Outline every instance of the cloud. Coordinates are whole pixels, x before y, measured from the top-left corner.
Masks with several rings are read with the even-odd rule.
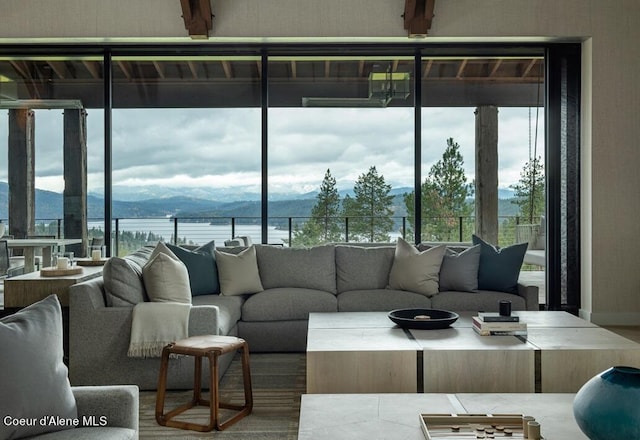
[[[233,108],[229,109],[114,109],[112,122],[113,182],[118,185],[193,186],[221,187],[240,186],[260,187],[261,181],[261,111],[257,108]],[[302,192],[317,190],[327,169],[331,170],[341,189],[352,188],[356,179],[374,165],[393,187],[414,185],[413,108],[360,109],[291,108],[270,108],[268,114],[268,162],[270,191],[282,190]],[[472,181],[475,174],[475,108],[427,108],[422,108],[422,175],[426,176],[431,166],[442,157],[447,139],[451,137],[460,145],[468,181]],[[499,108],[499,187],[506,187],[516,182],[529,154],[529,128],[535,129],[535,119],[530,121],[527,108]],[[38,188],[62,191],[64,184],[62,176],[62,110],[36,111],[36,179]],[[88,133],[88,179],[90,191],[103,186],[104,138],[102,110],[89,110],[87,121]],[[8,138],[8,118],[6,112],[0,114],[0,139]],[[541,111],[538,127],[538,154],[543,155],[543,116]],[[7,168],[0,167],[0,180],[7,181]],[[7,156],[6,144],[0,141],[0,154]]]

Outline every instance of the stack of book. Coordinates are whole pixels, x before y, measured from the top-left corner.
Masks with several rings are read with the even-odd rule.
[[[502,316],[496,313],[479,313],[479,315],[473,317],[473,329],[481,336],[503,335],[516,336],[527,336],[527,324],[524,322],[520,322],[518,316]]]

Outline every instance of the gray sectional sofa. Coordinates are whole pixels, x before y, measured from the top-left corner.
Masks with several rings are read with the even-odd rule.
[[[389,278],[394,262],[395,246],[356,246],[337,244],[301,249],[262,245],[254,246],[262,289],[254,293],[225,295],[224,285],[221,293],[193,296],[189,327],[189,335],[206,334],[236,335],[246,339],[252,352],[305,352],[308,316],[313,312],[388,311],[399,308],[434,308],[458,311],[497,311],[499,300],[511,300],[513,310],[538,310],[538,287],[518,285],[513,293],[483,290],[465,291],[441,291],[431,295],[389,288]],[[142,389],[155,389],[160,359],[134,359],[127,356],[133,305],[108,306],[104,276],[73,286],[70,290],[70,380],[73,385],[136,384]],[[189,359],[176,359],[170,364],[169,388],[189,388],[192,384],[193,362]],[[150,254],[148,249],[136,256],[138,264],[144,264],[144,255]],[[237,254],[246,248],[224,249]]]

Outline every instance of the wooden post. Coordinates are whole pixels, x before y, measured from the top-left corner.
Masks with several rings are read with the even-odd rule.
[[[476,171],[475,176],[475,233],[486,241],[498,245],[498,107],[487,105],[478,107],[475,112],[476,117],[475,144],[476,159],[475,164]]]
[[[34,133],[35,121],[35,113],[29,109],[9,109],[8,163],[8,178],[9,192],[8,209],[9,229],[8,234],[18,238],[23,238],[34,233],[35,225],[35,137]]]
[[[64,179],[65,183],[64,192],[64,230],[65,238],[82,238],[81,244],[67,246],[67,251],[72,251],[77,256],[86,256],[88,244],[87,217],[87,156],[86,133],[86,111],[82,109],[64,109]]]

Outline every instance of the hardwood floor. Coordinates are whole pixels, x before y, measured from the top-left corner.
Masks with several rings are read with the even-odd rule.
[[[636,342],[640,343],[640,326],[606,326],[604,327],[622,336],[632,340]]]

